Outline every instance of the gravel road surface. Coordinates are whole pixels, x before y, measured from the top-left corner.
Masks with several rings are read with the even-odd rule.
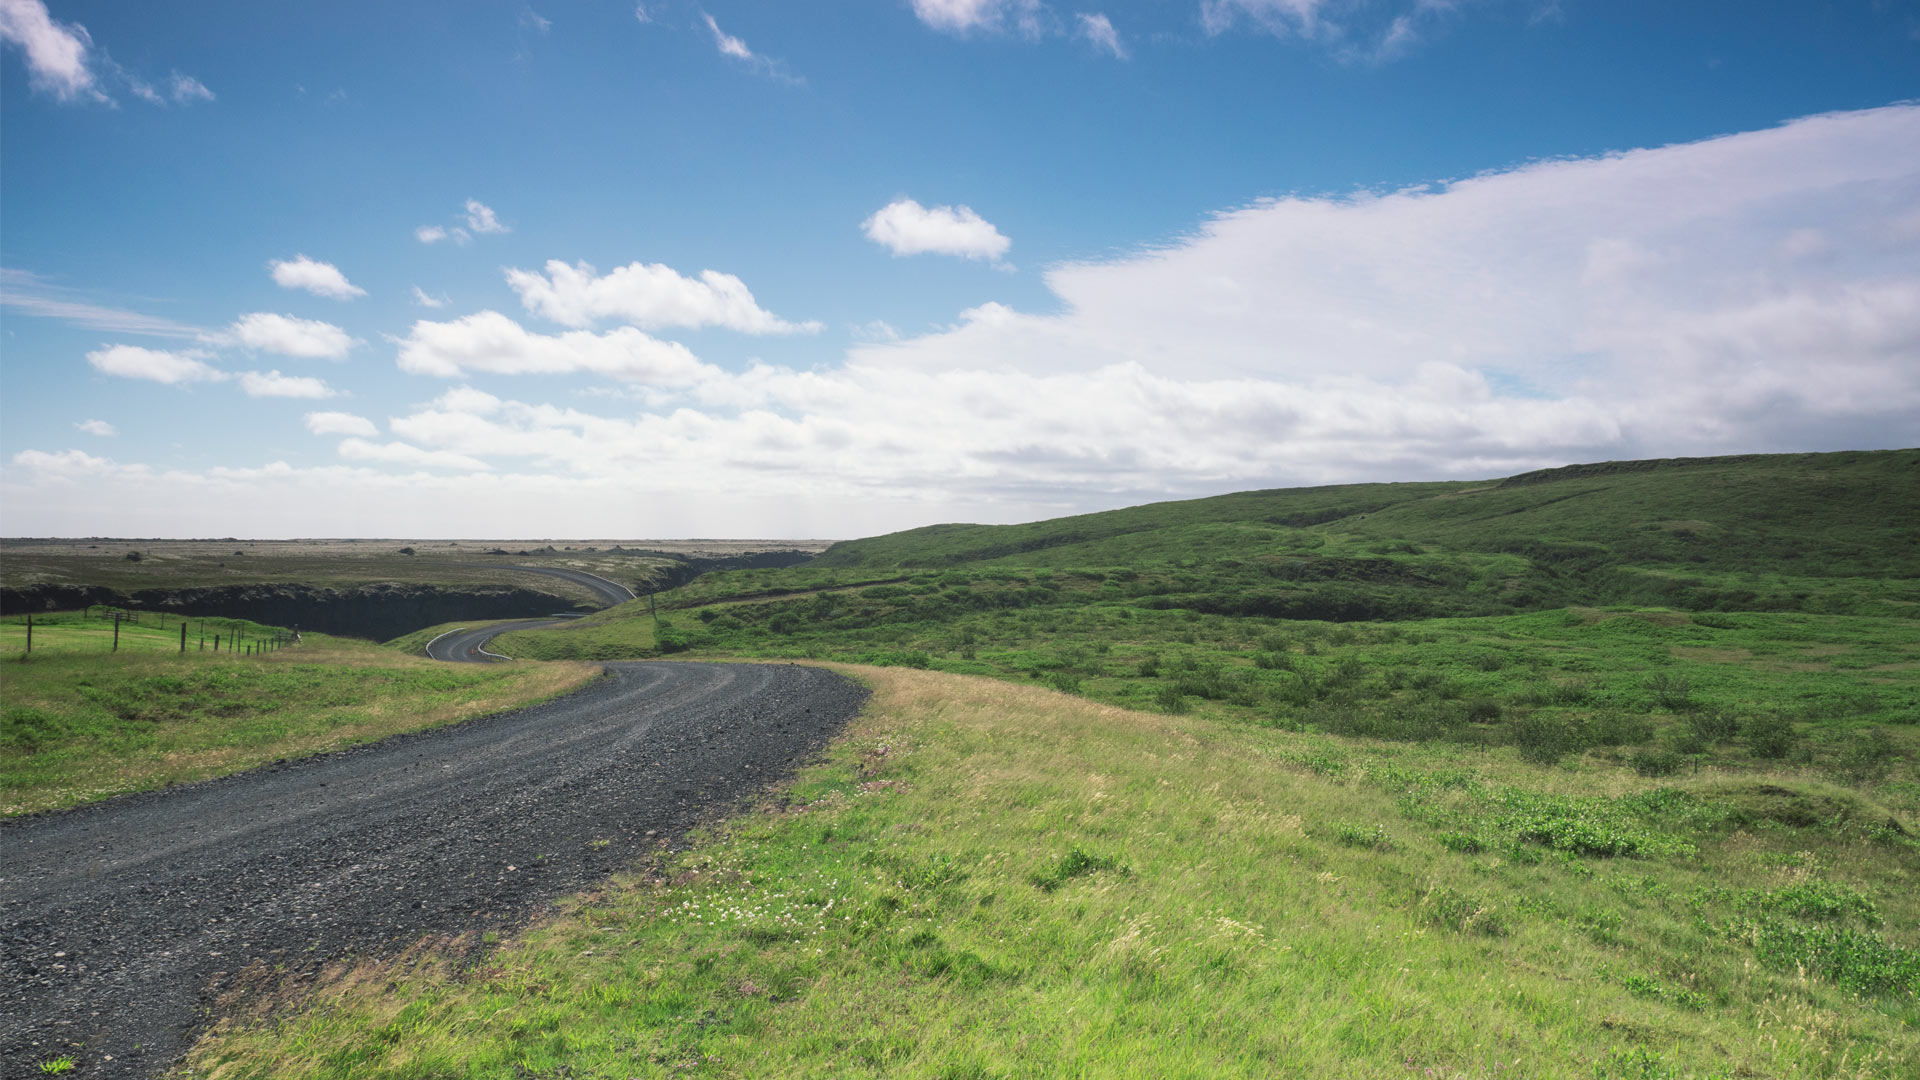
[[[489,646],[490,639],[509,631],[546,629],[569,624],[572,619],[552,619],[548,620],[520,620],[474,629],[458,629],[441,635],[429,641],[424,651],[429,658],[447,662],[492,662],[498,659],[508,659]]]
[[[67,1053],[81,1066],[67,1076],[155,1076],[177,1061],[206,1020],[215,997],[264,971],[282,970],[296,979],[334,958],[393,950],[428,934],[453,934],[523,922],[552,898],[579,890],[741,801],[818,752],[865,700],[866,691],[831,672],[800,666],[648,662],[607,665],[607,676],[579,692],[534,708],[193,785],[0,824],[0,1075],[38,1075],[38,1063]]]

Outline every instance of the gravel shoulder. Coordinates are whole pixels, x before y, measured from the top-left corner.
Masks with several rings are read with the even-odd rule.
[[[865,689],[831,672],[803,666],[648,662],[607,665],[607,675],[580,692],[533,708],[186,787],[0,823],[0,1072],[36,1074],[38,1062],[66,1054],[81,1065],[70,1076],[154,1076],[184,1053],[218,995],[265,971],[298,977],[344,955],[387,952],[427,934],[456,934],[522,922],[554,898],[575,892],[744,801],[818,752],[868,697]]]

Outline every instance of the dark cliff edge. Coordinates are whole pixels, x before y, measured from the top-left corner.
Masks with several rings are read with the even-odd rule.
[[[452,587],[395,583],[373,583],[341,588],[329,588],[300,584],[267,584],[140,590],[127,594],[96,586],[40,585],[0,589],[0,614],[80,609],[94,603],[189,616],[218,616],[247,619],[265,624],[385,641],[424,627],[452,621],[531,617],[593,608],[540,590],[504,586]]]

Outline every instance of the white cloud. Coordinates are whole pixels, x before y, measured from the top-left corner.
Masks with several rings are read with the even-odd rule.
[[[324,322],[271,313],[248,313],[229,327],[231,337],[247,347],[298,358],[343,359],[359,341],[337,326]]]
[[[854,340],[864,342],[895,342],[901,340],[903,336],[899,330],[885,320],[877,319],[850,327],[850,333]]]
[[[201,381],[217,381],[227,378],[226,374],[204,363],[200,357],[206,354],[196,351],[166,351],[126,345],[112,345],[87,353],[86,358],[95,369],[106,374],[127,378],[150,380],[170,385]]]
[[[823,327],[819,322],[790,323],[761,308],[743,281],[734,275],[704,269],[696,278],[685,277],[665,265],[634,262],[598,277],[594,268],[583,262],[570,266],[560,260],[549,260],[544,273],[509,268],[505,278],[527,310],[564,325],[582,328],[602,319],[619,319],[644,328],[718,326],[750,334],[816,333]]]
[[[29,84],[35,91],[49,93],[62,102],[91,101],[113,106],[118,103],[101,87],[108,82],[121,84],[136,97],[154,105],[182,105],[214,100],[214,93],[195,78],[174,71],[163,90],[114,63],[110,58],[92,55],[93,41],[84,26],[53,21],[44,0],[0,0],[0,42],[19,47],[27,64]]]
[[[444,294],[436,297],[425,292],[416,285],[411,288],[412,301],[418,306],[425,307],[431,309],[439,309],[444,307],[450,302]]]
[[[349,437],[342,441],[338,449],[340,456],[349,460],[381,462],[406,466],[474,471],[485,471],[491,467],[485,462],[470,456],[443,451],[430,451],[402,442],[375,443],[358,437]]]
[[[743,60],[752,61],[756,55],[748,48],[742,39],[723,33],[711,15],[703,13],[703,19],[714,38],[717,49],[721,54]]]
[[[378,437],[378,428],[371,420],[354,414],[335,411],[317,411],[304,414],[303,420],[308,432],[317,435],[339,434],[369,438]]]
[[[450,232],[445,227],[434,225],[425,225],[415,228],[415,236],[422,244],[433,244],[448,238]]]
[[[195,78],[175,72],[169,78],[169,91],[172,101],[176,104],[188,104],[198,101],[212,102],[216,96],[205,85]]]
[[[0,305],[35,316],[58,319],[79,326],[116,332],[168,338],[199,339],[207,335],[204,329],[141,313],[103,306],[73,296],[74,290],[62,289],[42,280],[32,272],[0,267]]]
[[[451,378],[473,371],[500,374],[549,374],[590,373],[664,387],[687,386],[714,371],[680,343],[662,341],[632,327],[621,327],[600,335],[582,330],[547,336],[529,332],[508,317],[492,311],[484,311],[450,322],[417,321],[399,345],[398,366],[409,373]]]
[[[1028,37],[1038,37],[1044,30],[1044,9],[1038,0],[912,0],[913,11],[923,23],[934,29],[957,34],[1001,30],[1010,23]]]
[[[645,3],[637,3],[634,8],[634,14],[637,21],[641,23],[650,23],[654,21],[653,17],[647,9]]]
[[[0,0],[0,41],[12,44],[21,50],[27,63],[30,85],[36,90],[50,93],[63,102],[82,98],[103,101],[108,99],[97,88],[95,75],[89,65],[90,37],[83,26],[53,21],[43,0]]]
[[[1099,49],[1104,50],[1117,59],[1125,60],[1129,58],[1129,54],[1107,15],[1100,13],[1077,13],[1078,34]]]
[[[1342,62],[1378,63],[1395,59],[1416,46],[1436,21],[1460,14],[1462,0],[1391,0],[1385,3],[1359,4],[1327,0],[1200,0],[1201,24],[1207,34],[1214,37],[1244,25],[1279,38],[1296,38],[1323,46]]]
[[[365,290],[351,284],[342,272],[332,264],[315,260],[301,253],[292,260],[273,260],[269,264],[273,281],[283,288],[304,290],[322,297],[344,300],[366,295]]]
[[[1328,0],[1200,0],[1202,28],[1210,35],[1221,34],[1233,28],[1243,20],[1277,36],[1291,33],[1310,38],[1329,32],[1329,24],[1322,18],[1322,10],[1329,6]]]
[[[714,40],[716,48],[722,55],[741,61],[760,74],[778,81],[796,85],[803,84],[803,80],[786,72],[783,62],[753,52],[741,38],[723,32],[713,17],[703,12],[702,17]]]
[[[721,369],[636,329],[535,335],[497,312],[417,325],[398,345],[401,368],[433,376],[568,374],[627,380],[591,408],[533,377],[498,395],[462,385],[387,422],[398,450],[357,429],[369,467],[172,471],[54,450],[16,453],[0,490],[19,531],[41,533],[324,533],[346,520],[367,535],[498,533],[535,516],[555,535],[854,535],[944,520],[1013,520],[1227,490],[1368,480],[1498,476],[1569,461],[1920,444],[1920,105],[1806,118],[1774,129],[1589,159],[1542,162],[1444,185],[1382,194],[1267,200],[1218,215],[1178,242],[1111,259],[1050,268],[1048,315],[991,302],[967,309],[951,328],[907,340],[854,346],[838,367]],[[496,467],[475,475],[390,474],[435,453]]]
[[[511,228],[499,222],[494,211],[476,199],[468,199],[465,204],[467,228],[476,234],[493,234],[510,232]]]
[[[927,253],[955,255],[967,258],[999,260],[1011,246],[1011,241],[969,207],[939,206],[928,208],[909,198],[901,198],[878,211],[862,223],[862,230],[869,239],[886,247],[897,256]]]
[[[101,437],[112,437],[118,434],[117,430],[111,423],[96,419],[89,419],[75,423],[75,428],[85,433]]]
[[[317,399],[335,396],[337,392],[331,388],[320,378],[284,375],[277,370],[267,372],[249,371],[238,374],[243,392],[250,397],[279,397]]]

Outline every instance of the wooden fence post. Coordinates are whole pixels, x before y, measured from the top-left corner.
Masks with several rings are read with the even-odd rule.
[[[114,617],[113,632],[113,643],[111,651],[117,652],[119,636],[120,620],[117,612]]]
[[[185,650],[188,629],[186,621],[183,619],[180,628],[180,635],[179,652],[183,654]]]
[[[26,652],[30,654],[32,650],[32,641],[33,623],[31,614],[28,614],[26,621]]]

